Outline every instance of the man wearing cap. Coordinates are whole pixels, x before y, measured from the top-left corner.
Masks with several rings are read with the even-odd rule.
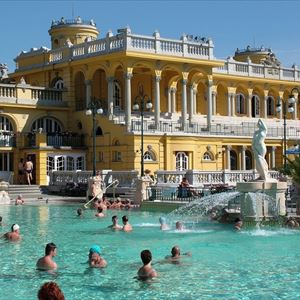
[[[55,244],[53,243],[48,243],[45,248],[45,256],[42,257],[38,260],[36,265],[37,269],[42,270],[52,270],[57,269],[57,264],[53,261],[53,257],[56,256],[57,251],[56,250],[57,248]]]
[[[90,267],[97,268],[103,268],[107,266],[107,263],[104,258],[101,257],[101,249],[98,245],[94,245],[90,248],[89,253],[89,263]]]
[[[17,241],[21,239],[19,228],[20,230],[20,228],[18,224],[13,224],[11,227],[11,232],[8,232],[4,234],[4,238],[10,241]]]

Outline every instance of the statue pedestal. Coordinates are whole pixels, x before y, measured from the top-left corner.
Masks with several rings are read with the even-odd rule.
[[[237,183],[237,190],[243,194],[241,200],[241,212],[243,219],[251,221],[260,220],[264,218],[268,218],[277,217],[269,210],[270,204],[268,200],[257,201],[254,206],[251,198],[247,193],[262,193],[267,195],[273,198],[276,203],[277,211],[278,215],[284,216],[286,213],[285,197],[285,193],[287,188],[287,183],[285,182],[273,181],[275,182],[261,181],[254,181],[252,182],[243,182]]]
[[[134,203],[140,205],[142,201],[146,200],[148,198],[147,195],[147,188],[151,185],[152,181],[153,180],[147,179],[143,177],[136,180],[136,188],[135,199]]]

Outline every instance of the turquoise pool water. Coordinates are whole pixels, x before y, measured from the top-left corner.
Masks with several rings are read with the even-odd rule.
[[[168,231],[160,231],[158,224],[159,213],[153,213],[133,211],[126,212],[134,229],[132,233],[113,232],[105,227],[111,224],[111,215],[117,214],[120,220],[125,211],[108,211],[106,219],[95,219],[93,210],[85,210],[83,219],[76,216],[78,205],[59,206],[49,205],[41,206],[0,206],[0,214],[3,218],[2,234],[8,230],[12,223],[19,223],[23,240],[17,243],[9,243],[0,239],[0,299],[5,300],[37,299],[37,291],[43,282],[52,280],[57,282],[68,300],[77,299],[300,299],[300,230],[291,230],[280,228],[248,229],[238,232],[233,231],[231,226],[204,222],[184,232]],[[141,263],[139,255],[142,249],[151,249],[154,266],[159,275],[158,279],[147,283],[138,281],[134,278]],[[59,267],[57,274],[35,271],[36,260],[43,255],[45,245],[49,241],[58,245],[58,254],[55,260]],[[104,270],[88,268],[86,263],[89,247],[95,243],[101,245],[104,257],[108,263],[108,267]],[[180,265],[159,263],[170,252],[171,246],[178,244],[183,252],[192,251],[192,257],[183,259]]]

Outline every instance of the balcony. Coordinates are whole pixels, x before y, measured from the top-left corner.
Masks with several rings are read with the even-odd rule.
[[[0,147],[16,147],[16,137],[14,133],[0,133]]]
[[[80,148],[85,147],[85,137],[84,135],[80,135],[76,133],[67,132],[65,133],[33,133],[29,132],[31,133],[24,134],[24,143],[23,143],[25,147],[34,148],[39,147],[68,148]]]

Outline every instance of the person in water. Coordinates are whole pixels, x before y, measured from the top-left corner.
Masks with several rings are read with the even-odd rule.
[[[51,281],[52,282],[45,282],[40,288],[38,292],[38,299],[41,300],[65,300],[64,294],[63,293],[60,288],[55,282]]]
[[[192,255],[191,252],[187,252],[182,254],[181,253],[179,246],[175,245],[177,246],[172,247],[171,251],[171,255],[167,256],[166,255],[166,259],[168,259],[173,262],[173,261],[177,261],[184,256],[190,256]]]
[[[11,231],[4,234],[3,236],[6,240],[13,241],[19,241],[21,239],[20,232],[20,228],[18,224],[13,224],[11,227]]]
[[[124,224],[123,229],[123,231],[128,232],[133,230],[131,224],[129,224],[129,221],[127,216],[125,214],[122,218],[123,226]]]
[[[160,230],[168,230],[169,228],[169,227],[166,223],[166,218],[162,217],[159,218],[160,226]]]
[[[83,216],[83,212],[82,208],[78,208],[77,211],[77,215],[78,217],[82,217]]]
[[[53,257],[55,257],[57,253],[57,246],[53,243],[48,243],[45,248],[45,256],[41,257],[37,262],[36,265],[37,269],[42,270],[53,270],[57,269],[57,264],[53,261]]]
[[[115,214],[113,217],[112,215],[112,225],[108,226],[108,228],[110,228],[114,230],[122,230],[123,228],[122,226],[118,224],[118,218]]]
[[[19,194],[16,199],[15,201],[15,205],[20,205],[24,204],[24,200],[21,194]]]
[[[95,216],[100,218],[105,217],[104,213],[103,212],[103,208],[102,207],[98,207],[97,210],[97,214],[96,212]]]
[[[101,249],[98,245],[94,245],[90,248],[89,253],[89,260],[88,260],[90,267],[95,268],[103,268],[107,266],[107,264],[106,260],[102,257],[101,256]]]
[[[182,222],[178,221],[177,221],[175,225],[176,226],[176,230],[181,231],[184,229],[183,224]]]
[[[146,280],[151,279],[155,277],[157,277],[157,275],[156,271],[152,268],[151,264],[152,260],[152,254],[150,250],[143,250],[141,253],[141,259],[143,263],[143,265],[138,271],[138,279],[142,280]]]
[[[234,228],[239,231],[239,229],[240,231],[243,225],[243,223],[241,219],[240,218],[236,218],[234,224]]]

